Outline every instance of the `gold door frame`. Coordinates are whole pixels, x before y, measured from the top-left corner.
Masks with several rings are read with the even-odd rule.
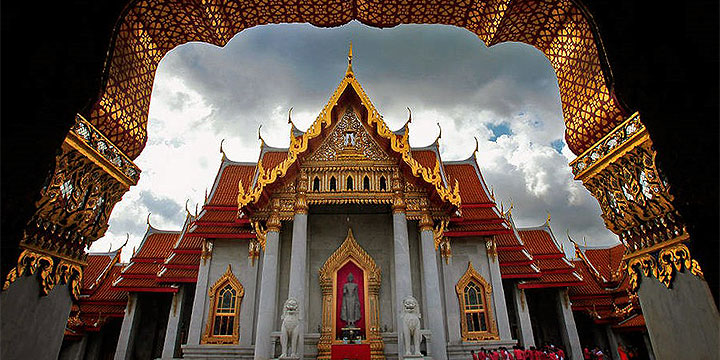
[[[336,339],[336,302],[337,284],[336,275],[337,271],[350,261],[354,262],[363,272],[365,295],[364,299],[366,338],[363,342],[370,344],[372,360],[381,360],[385,358],[383,352],[384,344],[379,332],[379,291],[381,279],[381,271],[370,255],[365,252],[356,241],[350,228],[347,237],[338,249],[333,253],[319,270],[319,279],[322,291],[322,329],[320,339],[318,343],[318,359],[331,359],[331,347],[333,343],[340,343]]]

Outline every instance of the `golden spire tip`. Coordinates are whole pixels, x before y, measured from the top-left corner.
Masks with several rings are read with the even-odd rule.
[[[353,75],[352,64],[353,53],[352,52],[352,41],[350,41],[349,49],[348,54],[348,66],[346,72],[346,76],[351,76]]]

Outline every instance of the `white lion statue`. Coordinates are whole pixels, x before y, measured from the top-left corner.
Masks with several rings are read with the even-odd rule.
[[[421,355],[420,350],[420,343],[422,338],[421,331],[421,325],[420,320],[421,316],[417,300],[412,296],[408,296],[403,299],[403,311],[401,315],[403,338],[405,349],[405,356],[414,355]],[[411,351],[411,345],[414,345],[413,351]]]
[[[281,358],[298,357],[297,352],[297,346],[299,342],[299,338],[301,331],[301,321],[299,315],[298,302],[295,298],[291,297],[285,301],[283,308],[283,313],[281,317],[282,322],[281,329]]]

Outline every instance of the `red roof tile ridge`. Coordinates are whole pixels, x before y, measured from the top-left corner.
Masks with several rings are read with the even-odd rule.
[[[220,180],[225,169],[230,166],[239,166],[256,167],[258,163],[248,162],[238,162],[230,160],[224,156],[221,160],[220,166],[216,175],[214,179],[212,187],[207,199],[209,201],[212,199],[219,185]],[[200,215],[205,212],[204,208]]]
[[[111,271],[114,266],[119,263],[120,257],[120,252],[121,248],[113,252],[105,253],[100,253],[99,256],[112,256],[112,258],[106,266],[100,273],[93,282],[88,289],[90,290],[94,289],[96,285],[100,284],[103,280]],[[88,257],[96,254],[90,253],[89,252]]]
[[[446,161],[442,163],[442,169],[446,166],[461,165],[469,165],[473,167],[480,182],[482,188],[487,198],[492,200],[491,192],[487,185],[477,162],[476,151],[474,151],[467,159],[458,161]],[[501,215],[498,210],[494,207],[500,216]]]
[[[446,186],[449,184],[448,175],[446,174],[444,162],[442,160],[441,155],[439,149],[439,136],[433,143],[427,146],[423,147],[416,147],[418,148],[411,147],[411,151],[430,151],[434,153],[436,158],[436,163],[440,163],[440,171],[443,181]]]

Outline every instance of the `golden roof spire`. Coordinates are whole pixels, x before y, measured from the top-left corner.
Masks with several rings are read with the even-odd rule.
[[[353,55],[352,50],[352,41],[350,41],[349,49],[348,54],[348,66],[346,72],[346,77],[351,77],[353,76],[352,63],[352,59]]]

